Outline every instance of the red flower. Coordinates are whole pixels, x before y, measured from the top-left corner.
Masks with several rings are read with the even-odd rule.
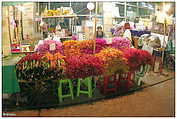
[[[78,55],[67,57],[65,59],[66,63],[65,67],[66,65],[66,70],[65,72],[67,77],[72,79],[79,78],[83,78],[91,76],[96,76],[102,74],[103,70],[103,61],[96,57],[92,55],[82,54],[84,55]]]
[[[138,70],[142,65],[148,64],[151,64],[152,62],[152,58],[151,54],[144,50],[141,50],[133,48],[128,48],[130,49],[124,49],[122,50],[124,54],[124,56],[127,60],[128,58],[128,64],[130,68],[131,72],[132,71]]]

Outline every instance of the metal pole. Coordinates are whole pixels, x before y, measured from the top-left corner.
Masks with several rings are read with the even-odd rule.
[[[72,5],[70,0],[70,2],[70,8]]]
[[[91,20],[91,16],[92,14],[90,9],[90,11],[90,22]]]
[[[50,11],[50,2],[48,2],[48,8]]]

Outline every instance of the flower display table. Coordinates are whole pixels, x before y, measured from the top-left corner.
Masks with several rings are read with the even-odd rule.
[[[3,90],[2,92],[4,93],[11,94],[15,93],[20,92],[19,84],[16,76],[15,67],[14,65],[11,65],[7,66],[2,66],[2,76],[3,82],[2,80],[3,84]]]

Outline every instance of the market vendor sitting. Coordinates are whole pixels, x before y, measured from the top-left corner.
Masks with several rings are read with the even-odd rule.
[[[98,38],[103,38],[104,36],[104,32],[102,31],[102,27],[100,26],[97,27],[96,36]]]

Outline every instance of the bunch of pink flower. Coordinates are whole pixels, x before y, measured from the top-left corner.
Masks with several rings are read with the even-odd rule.
[[[49,52],[53,54],[58,52],[63,53],[62,44],[61,42],[53,40],[44,40],[43,43],[39,44],[37,47],[36,51],[40,53],[45,53]],[[50,46],[51,44],[55,44],[55,50],[50,50]]]
[[[67,57],[65,59],[66,64],[65,65],[65,72],[67,77],[72,79],[79,78],[84,78],[92,76],[96,76],[102,74],[103,70],[103,61],[96,57],[92,55],[84,54],[82,55],[78,55]]]
[[[112,39],[112,44],[110,45],[114,48],[119,49],[126,48],[130,48],[131,44],[130,40],[129,40],[126,38],[118,37],[116,37]]]

